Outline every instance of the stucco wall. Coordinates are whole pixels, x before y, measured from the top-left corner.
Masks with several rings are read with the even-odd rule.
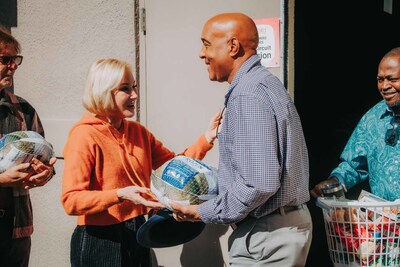
[[[56,146],[57,152],[62,149],[57,139],[57,134],[52,134],[52,130],[62,135],[68,129],[71,121],[76,121],[83,113],[81,98],[84,83],[89,65],[100,57],[113,57],[125,59],[134,66],[134,0],[108,1],[97,0],[83,1],[74,0],[64,1],[40,0],[20,0],[17,7],[18,25],[12,28],[12,32],[22,44],[22,53],[24,57],[24,61],[15,75],[15,92],[27,98],[37,109],[45,125],[50,139]]]
[[[86,1],[76,0],[61,1],[47,0],[17,0],[17,25],[11,28],[13,35],[21,42],[24,61],[15,75],[15,93],[24,97],[36,108],[43,122],[46,132],[46,139],[54,145],[57,156],[61,156],[64,143],[71,125],[80,118],[84,111],[81,104],[81,96],[88,68],[99,57],[114,57],[123,59],[135,66],[134,21],[134,0],[90,0]],[[34,233],[32,239],[31,267],[69,267],[69,244],[71,235],[76,223],[76,218],[65,214],[60,202],[62,174],[64,163],[60,158],[56,165],[56,176],[44,187],[31,190],[34,213]],[[228,226],[215,226],[208,226],[200,237],[182,246],[154,250],[154,266],[175,267],[180,265],[193,267],[200,266],[221,267],[227,265],[227,237],[231,230]],[[173,132],[181,133],[172,140],[164,139],[173,145],[172,149],[176,148],[175,140],[189,138],[191,142],[198,135],[197,131],[189,137],[184,136],[180,128],[185,124],[181,122]],[[231,6],[231,2],[226,0],[217,3],[222,11]],[[204,117],[204,111],[199,110],[200,116],[188,119],[188,126],[195,120]],[[157,105],[152,105],[146,108],[156,114],[164,111],[156,110]],[[148,120],[157,122],[149,125],[158,133],[157,120]],[[158,42],[154,44],[163,49],[165,44]],[[146,73],[144,65],[141,71],[144,80]],[[217,10],[210,5],[206,5],[213,13]],[[201,246],[203,253],[199,253],[200,245],[205,243],[207,247]],[[207,104],[207,94],[201,102]],[[243,0],[247,7],[249,0]],[[142,100],[146,100],[145,91]],[[213,154],[213,161],[218,158]],[[158,91],[165,88],[156,87]],[[140,0],[141,5],[146,1]],[[171,9],[180,7],[176,5]],[[148,114],[143,114],[145,119]],[[221,91],[221,97],[225,94]],[[161,140],[165,137],[161,134]],[[158,4],[153,0],[153,4]],[[280,10],[275,6],[275,10]]]
[[[82,92],[87,72],[90,64],[100,57],[114,57],[124,59],[134,66],[135,53],[134,46],[134,0],[107,1],[101,0],[80,1],[76,0],[61,1],[47,0],[18,0],[17,5],[17,26],[11,28],[12,33],[21,42],[24,61],[15,74],[15,93],[25,97],[37,110],[44,124],[47,139],[52,142],[59,156],[62,150],[65,138],[71,125],[84,113],[81,103]],[[31,267],[69,267],[69,243],[71,234],[75,226],[76,218],[67,216],[60,203],[61,185],[61,176],[63,168],[63,160],[58,160],[56,167],[57,174],[50,183],[43,187],[31,191],[34,211],[34,233],[32,239]]]

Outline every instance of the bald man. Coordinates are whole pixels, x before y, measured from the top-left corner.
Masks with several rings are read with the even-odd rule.
[[[174,217],[179,221],[201,221],[211,224],[230,224],[234,229],[229,238],[230,266],[305,266],[312,236],[312,219],[305,203],[309,200],[309,168],[308,153],[299,116],[291,99],[280,80],[269,72],[261,63],[260,58],[257,54],[258,32],[255,24],[251,18],[241,13],[223,13],[210,18],[204,25],[201,38],[203,44],[199,56],[207,64],[210,81],[227,82],[231,85],[225,97],[223,121],[218,134],[220,157],[218,175],[218,196],[199,205],[182,206],[177,203],[171,203],[174,210]]]

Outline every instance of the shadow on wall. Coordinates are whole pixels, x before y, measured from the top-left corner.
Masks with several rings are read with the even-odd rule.
[[[229,230],[229,226],[225,225],[221,225],[207,224],[202,233],[197,237],[191,241],[183,245],[183,247],[180,258],[181,266],[184,267],[203,267],[207,266],[218,267],[222,267],[227,266],[224,261],[222,250],[227,249],[225,244],[220,244],[220,238]],[[152,249],[151,253],[152,259],[152,266],[157,267],[165,267],[162,265],[158,265],[158,264],[155,252]]]
[[[221,248],[220,237],[223,236],[228,230],[229,226],[223,225],[218,225],[210,224],[205,227],[201,235],[192,241],[184,244],[180,259],[182,267],[202,267],[207,266],[220,267],[225,266],[222,251],[225,247]]]

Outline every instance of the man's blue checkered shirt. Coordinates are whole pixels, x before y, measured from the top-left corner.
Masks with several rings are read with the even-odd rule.
[[[245,62],[236,74],[226,96],[224,120],[221,131],[218,135],[220,155],[218,173],[218,183],[219,193],[217,197],[199,205],[198,210],[202,220],[206,223],[227,224],[239,221],[248,215],[258,217],[268,214],[281,206],[293,206],[305,203],[309,200],[309,163],[307,150],[300,119],[293,102],[280,80],[269,72],[265,67],[261,65],[259,56],[254,55]]]

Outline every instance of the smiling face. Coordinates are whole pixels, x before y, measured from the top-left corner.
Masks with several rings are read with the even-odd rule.
[[[18,65],[13,61],[12,61],[8,64],[4,65],[0,63],[0,90],[11,87],[13,83],[13,77],[15,72],[18,67]],[[0,42],[0,56],[16,56],[17,52],[14,46],[9,44],[1,44]]]
[[[135,114],[135,103],[138,97],[137,90],[137,86],[134,79],[131,71],[126,67],[121,81],[119,85],[113,92],[115,107],[116,107],[114,116],[120,119],[133,117]]]
[[[202,47],[198,57],[205,60],[205,63],[208,67],[209,79],[214,81],[231,83],[236,73],[244,62],[251,56],[256,54],[256,50],[258,43],[258,32],[254,21],[246,15],[241,13],[222,13],[211,18],[206,22],[203,28],[201,37],[202,43]]]
[[[377,81],[378,89],[380,93],[385,101],[387,105],[391,107],[400,105],[400,55],[395,55],[397,56],[392,56],[384,57],[381,61],[378,68]]]
[[[216,23],[208,22],[204,27],[202,33],[201,39],[203,44],[199,56],[200,58],[205,60],[205,63],[208,67],[209,79],[212,81],[216,81],[221,82],[230,81],[229,77],[231,76],[234,61],[230,54],[230,42],[229,38],[223,31],[219,29],[221,25]]]

